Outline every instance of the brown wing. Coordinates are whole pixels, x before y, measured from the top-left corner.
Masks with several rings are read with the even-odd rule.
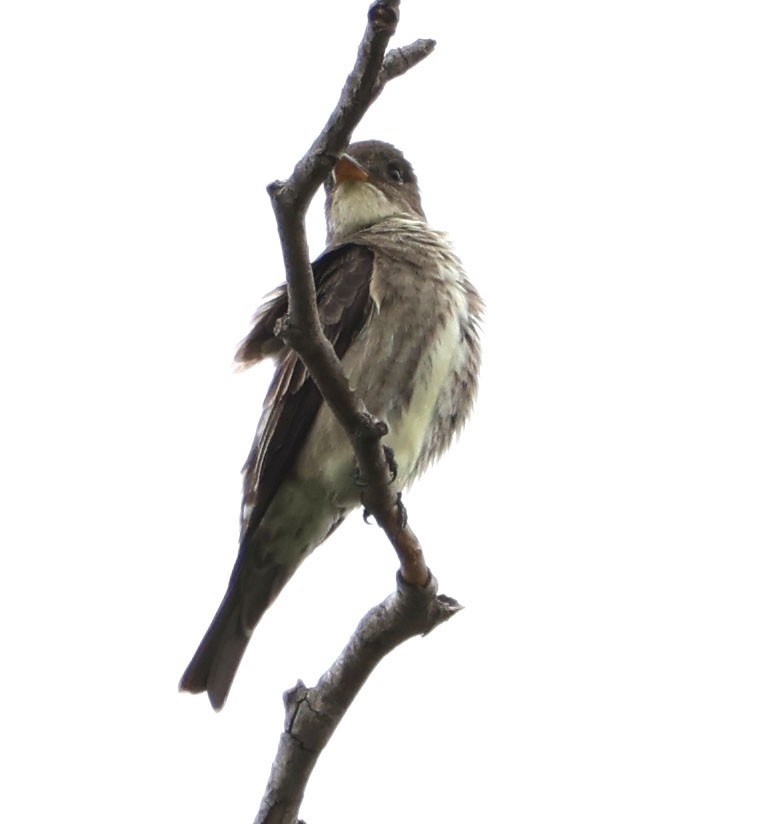
[[[244,468],[244,508],[254,507],[242,526],[242,536],[257,525],[283,479],[290,471],[313,424],[323,399],[297,355],[279,342],[272,332],[275,321],[287,311],[287,296],[283,285],[255,316],[255,325],[239,349],[235,360],[248,365],[276,352],[276,370],[264,404],[264,408],[254,443]],[[366,323],[371,308],[370,283],[375,255],[368,247],[348,244],[326,252],[313,263],[318,308],[325,332],[340,359]]]
[[[256,364],[267,357],[281,355],[285,349],[283,341],[273,335],[274,323],[287,312],[288,302],[286,285],[282,284],[270,293],[265,303],[258,309],[253,318],[253,327],[236,352],[235,360],[243,369]]]

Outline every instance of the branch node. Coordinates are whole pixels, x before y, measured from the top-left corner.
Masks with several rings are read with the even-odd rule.
[[[291,337],[293,329],[292,321],[288,313],[278,318],[277,318],[273,326],[273,335],[286,341]]]
[[[306,693],[307,689],[305,685],[301,679],[298,679],[295,686],[283,692],[283,699],[284,705],[287,710],[293,711]]]
[[[373,419],[370,424],[373,431],[373,434],[379,438],[386,436],[389,432],[389,428],[387,423],[381,420]]]
[[[396,581],[398,595],[406,602],[413,602],[417,600],[429,600],[437,595],[438,587],[438,583],[431,571],[427,566],[426,571],[427,577],[424,583],[415,583],[405,579],[401,571],[397,571]]]
[[[267,185],[266,190],[271,199],[275,199],[279,197],[286,186],[288,182],[280,180],[276,180]]]

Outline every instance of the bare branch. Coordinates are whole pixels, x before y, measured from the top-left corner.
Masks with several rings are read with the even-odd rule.
[[[398,22],[399,0],[378,0],[371,7],[356,62],[330,118],[306,155],[297,163],[289,180],[274,182],[268,187],[281,241],[288,287],[288,314],[279,320],[274,331],[298,353],[324,398],[350,438],[365,486],[362,503],[384,529],[400,560],[397,591],[365,616],[339,658],[312,689],[300,683],[286,695],[286,725],[255,824],[296,824],[299,808],[312,770],[322,750],[370,673],[384,656],[407,638],[430,631],[461,609],[455,600],[437,594],[437,585],[426,564],[420,544],[405,520],[380,441],[389,430],[385,423],[374,418],[350,386],[336,353],[323,333],[320,323],[304,222],[306,210],[314,194],[348,144],[354,128],[389,81],[403,74],[433,51],[434,40],[421,40],[383,55]]]
[[[402,48],[395,49],[388,52],[385,58],[375,86],[373,100],[378,96],[387,82],[403,74],[420,62],[433,52],[436,42],[430,39],[420,39]]]
[[[383,56],[398,22],[399,0],[378,0],[370,8],[365,32],[358,50],[357,61],[345,84],[336,107],[322,131],[308,152],[296,165],[289,180],[273,182],[268,188],[276,218],[285,265],[289,300],[288,314],[277,325],[276,332],[298,353],[324,398],[347,433],[355,450],[358,467],[367,485],[363,503],[384,530],[399,556],[403,580],[422,586],[426,584],[429,574],[420,544],[412,530],[400,517],[397,495],[392,485],[380,441],[388,431],[386,425],[372,417],[361,400],[353,393],[335,353],[320,327],[304,222],[307,207],[322,181],[328,175],[337,157],[346,147],[355,127],[389,80],[398,77],[433,51],[435,41],[421,40]]]
[[[408,585],[398,578],[397,591],[367,613],[358,626],[339,657],[314,688],[307,688],[300,682],[284,695],[286,722],[268,784],[255,824],[295,824],[307,782],[319,756],[353,700],[378,662],[398,645],[416,635],[425,634],[444,622],[462,608],[457,602],[444,596],[437,596],[437,583],[432,577],[425,588]]]

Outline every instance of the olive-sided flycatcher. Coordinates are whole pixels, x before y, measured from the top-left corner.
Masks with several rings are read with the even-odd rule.
[[[397,483],[403,488],[447,448],[474,405],[480,359],[478,325],[483,305],[445,236],[427,225],[413,168],[398,149],[380,141],[353,143],[337,162],[326,185],[327,249],[312,265],[323,330],[334,347],[351,384],[372,414],[389,425],[385,444],[392,448],[397,466]],[[239,552],[225,596],[207,632],[181,680],[180,689],[207,693],[214,709],[222,708],[253,629],[302,561],[338,527],[351,510],[359,505],[361,490],[353,477],[354,459],[350,442],[296,355],[273,334],[274,322],[288,311],[285,285],[279,287],[255,315],[253,328],[238,350],[236,360],[246,367],[272,355],[276,367],[251,452],[245,465]]]

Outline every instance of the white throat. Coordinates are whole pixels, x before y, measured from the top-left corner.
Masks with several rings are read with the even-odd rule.
[[[370,183],[362,181],[348,180],[338,184],[331,201],[327,216],[329,235],[333,244],[340,243],[351,234],[391,216],[406,214],[399,205],[390,201],[381,190]]]

